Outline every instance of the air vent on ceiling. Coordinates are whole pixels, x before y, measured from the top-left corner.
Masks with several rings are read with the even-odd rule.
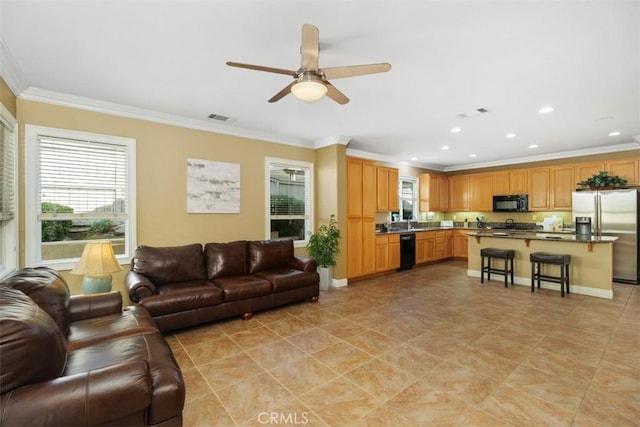
[[[225,123],[231,123],[235,121],[236,119],[221,115],[212,113],[212,114],[209,115],[208,118]]]
[[[479,108],[469,112],[464,112],[457,115],[462,118],[467,118],[477,116],[488,112],[488,109],[482,107],[480,108]]]

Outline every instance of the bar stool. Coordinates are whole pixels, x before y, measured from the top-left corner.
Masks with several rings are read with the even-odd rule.
[[[484,273],[487,272],[487,280],[491,280],[491,273],[504,275],[504,279],[505,287],[508,287],[508,279],[509,273],[511,278],[511,284],[514,285],[514,261],[515,251],[513,250],[490,248],[481,249],[481,283],[484,283]],[[491,266],[491,258],[504,259],[504,269],[499,269]],[[489,259],[485,267],[485,258]]]
[[[531,291],[534,292],[534,281],[537,281],[537,286],[539,289],[541,280],[560,284],[561,296],[564,297],[566,285],[566,292],[569,293],[569,289],[570,277],[569,273],[570,255],[564,254],[554,254],[542,252],[535,252],[530,254],[531,268]],[[548,264],[560,266],[560,276],[555,276],[545,275],[541,273],[541,264]]]

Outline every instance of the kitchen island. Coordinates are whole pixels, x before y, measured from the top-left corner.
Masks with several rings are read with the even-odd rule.
[[[481,231],[469,231],[468,248],[468,275],[479,278],[481,274],[481,261],[480,252],[482,248],[515,249],[514,268],[514,283],[522,285],[531,286],[531,265],[529,255],[534,252],[545,252],[557,254],[567,254],[571,256],[570,271],[570,293],[580,294],[609,299],[613,298],[613,288],[612,284],[613,270],[613,242],[618,238],[607,236],[596,236],[584,237],[571,234],[566,234],[519,232],[503,232]],[[544,274],[559,276],[559,267],[554,265],[544,265],[543,270]],[[542,281],[541,287],[560,291],[559,284]],[[500,265],[501,260],[494,260],[493,264]]]

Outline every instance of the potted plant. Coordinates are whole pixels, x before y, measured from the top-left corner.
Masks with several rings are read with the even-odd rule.
[[[320,290],[328,290],[330,282],[332,278],[332,267],[336,265],[339,246],[340,233],[335,215],[331,215],[329,223],[320,225],[317,232],[310,235],[307,247],[308,254],[317,263],[320,276]]]
[[[620,177],[616,175],[612,176],[606,171],[601,171],[596,174],[594,174],[589,178],[577,184],[584,188],[589,188],[593,190],[599,189],[603,189],[624,188],[627,184],[627,180]]]

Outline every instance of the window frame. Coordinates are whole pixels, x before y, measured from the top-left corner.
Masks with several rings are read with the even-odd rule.
[[[298,168],[305,168],[308,172],[305,177],[305,183],[307,187],[305,191],[308,200],[305,200],[305,240],[294,240],[294,247],[298,248],[302,247],[306,247],[310,235],[313,231],[314,221],[314,210],[313,206],[314,198],[314,164],[311,162],[269,157],[265,157],[265,210],[266,214],[265,229],[265,238],[271,241],[271,186],[270,182],[271,178],[271,166]],[[282,220],[287,218],[278,218]]]
[[[41,221],[38,217],[39,213],[39,183],[40,179],[39,160],[39,136],[46,136],[54,138],[81,140],[110,145],[118,145],[126,148],[127,217],[125,221],[125,238],[124,253],[115,255],[120,264],[129,264],[137,245],[136,184],[136,139],[130,138],[99,134],[73,130],[45,127],[26,124],[25,129],[25,162],[26,168],[25,191],[25,256],[26,264],[30,266],[47,266],[59,270],[68,270],[73,268],[80,257],[42,260],[42,250]]]
[[[13,218],[6,220],[0,220],[0,245],[3,245],[0,249],[0,278],[5,277],[18,269],[19,237],[19,229],[18,225],[19,211],[19,200],[18,179],[19,175],[18,164],[18,128],[17,121],[5,106],[0,103],[0,121],[10,130],[12,137],[11,143],[12,159],[11,158],[13,174],[12,178],[13,206]],[[4,162],[4,158],[0,158],[0,161]]]
[[[409,200],[405,198],[404,199],[402,190],[403,188],[403,182],[410,182],[412,185],[412,196],[411,200],[413,209],[412,210],[412,221],[417,221],[419,217],[419,211],[418,206],[419,200],[419,196],[418,179],[415,177],[405,176],[401,176],[398,180],[398,205],[399,221],[406,221],[407,219],[402,218],[403,206],[403,200]]]

